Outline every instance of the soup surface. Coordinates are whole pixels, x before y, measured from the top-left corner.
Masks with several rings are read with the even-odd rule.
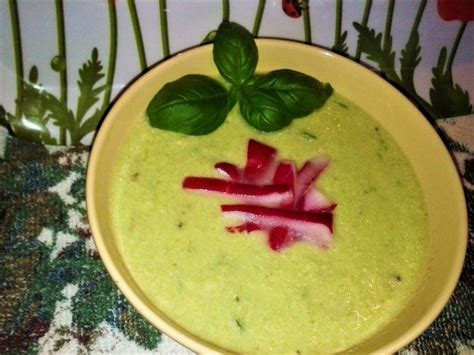
[[[371,335],[397,314],[416,290],[424,263],[428,223],[420,188],[407,159],[386,132],[366,113],[338,94],[334,94],[322,109],[305,118],[295,120],[287,129],[273,133],[261,133],[248,126],[235,107],[221,127],[210,135],[195,137],[154,129],[142,118],[122,150],[112,187],[112,222],[123,255],[131,273],[148,298],[173,320],[192,333],[224,348],[241,352],[331,352],[343,350]],[[229,234],[224,227],[229,224],[221,215],[220,206],[225,200],[184,192],[181,183],[186,176],[218,176],[213,167],[217,162],[228,161],[243,167],[249,139],[254,139],[276,148],[280,158],[294,160],[299,168],[305,160],[320,154],[327,154],[332,162],[316,186],[332,201],[336,202],[334,239],[331,248],[322,251],[313,245],[298,243],[279,253],[271,250],[263,233]]]

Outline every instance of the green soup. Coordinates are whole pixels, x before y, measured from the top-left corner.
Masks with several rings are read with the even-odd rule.
[[[363,111],[336,93],[322,109],[308,117],[296,120],[286,129],[273,133],[261,133],[248,126],[235,107],[221,128],[208,136],[192,137],[151,128],[143,117],[122,150],[112,187],[112,223],[129,270],[147,297],[170,318],[192,333],[224,348],[239,352],[282,352],[293,353],[341,351],[371,335],[399,313],[416,290],[425,258],[428,222],[419,184],[406,158],[387,133]],[[187,193],[180,187],[185,176],[218,176],[212,167],[218,162],[227,161],[241,166],[245,163],[248,139],[255,139],[278,149],[280,158],[293,160],[300,166],[306,160],[319,154],[331,156],[330,166],[318,183],[318,188],[336,204],[334,241],[330,250],[321,250],[313,245],[298,243],[281,253],[271,251],[263,233],[229,234],[220,211],[223,200]]]

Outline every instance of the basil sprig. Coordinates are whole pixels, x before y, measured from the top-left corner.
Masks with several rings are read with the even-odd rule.
[[[251,34],[243,27],[235,23],[225,21],[220,25],[214,41],[213,52],[214,63],[222,76],[232,86],[228,90],[216,80],[204,75],[188,75],[167,84],[156,94],[147,107],[147,116],[152,127],[193,135],[205,135],[215,130],[223,123],[234,104],[238,101],[241,114],[249,124],[259,130],[267,132],[279,130],[289,125],[293,119],[306,116],[323,105],[331,95],[333,90],[330,84],[325,84],[312,77],[299,72],[287,69],[276,70],[262,75],[255,75],[258,58],[258,50]]]

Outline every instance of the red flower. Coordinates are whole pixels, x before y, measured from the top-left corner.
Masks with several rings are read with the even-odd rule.
[[[459,20],[463,22],[474,21],[474,0],[438,0],[438,12],[441,18],[446,21]]]

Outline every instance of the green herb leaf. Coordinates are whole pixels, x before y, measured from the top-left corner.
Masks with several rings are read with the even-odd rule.
[[[240,109],[245,120],[254,127],[262,131],[275,131],[289,125],[293,118],[306,116],[324,104],[333,92],[331,85],[322,83],[307,75],[287,69],[274,71],[262,76],[255,75],[258,58],[258,50],[252,34],[243,27],[235,23],[224,21],[219,27],[214,39],[213,54],[214,62],[223,78],[232,84],[228,91],[218,81],[203,75],[188,75],[167,84],[158,92],[149,104],[147,110],[148,118],[152,127],[179,132],[190,135],[205,135],[217,129],[224,121],[229,111],[238,100]],[[347,31],[341,37],[341,45],[345,43]],[[205,40],[212,40],[214,31]]]
[[[229,22],[223,22],[220,26],[214,40],[213,55],[214,61],[221,75],[229,82],[236,85],[241,85],[245,83],[251,78],[255,71],[258,60],[258,50],[254,40],[250,32],[243,27],[235,23]]]
[[[260,88],[254,85],[250,85],[242,88],[239,102],[240,106],[240,111],[246,121],[254,127],[262,131],[276,131],[289,125],[292,120],[288,111],[277,94],[271,91]]]
[[[333,90],[330,84],[324,84],[312,77],[299,72],[287,69],[283,69],[270,72],[260,77],[256,80],[255,85],[264,90],[279,98],[291,118],[296,118],[306,116],[324,104],[331,95]]]
[[[202,135],[210,133],[219,127],[224,121],[234,102],[230,97],[224,87],[217,81],[209,77],[202,75],[187,75],[173,82],[166,84],[155,96],[150,103],[147,109],[148,116],[151,126],[162,129],[179,132],[190,135]]]

